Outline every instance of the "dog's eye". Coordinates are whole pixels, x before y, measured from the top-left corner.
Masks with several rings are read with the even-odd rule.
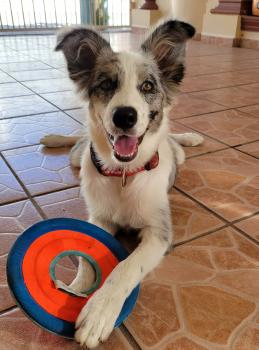
[[[113,89],[115,84],[114,83],[111,79],[105,79],[99,86],[102,90],[107,91]]]
[[[151,92],[154,88],[154,87],[153,83],[149,81],[145,81],[141,86],[141,91],[145,93]]]

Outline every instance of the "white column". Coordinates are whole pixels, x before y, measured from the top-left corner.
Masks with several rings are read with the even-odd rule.
[[[191,24],[196,28],[196,33],[200,35],[202,31],[203,17],[206,11],[206,6],[207,0],[171,0],[172,2],[172,14],[173,18],[181,20],[187,22]]]

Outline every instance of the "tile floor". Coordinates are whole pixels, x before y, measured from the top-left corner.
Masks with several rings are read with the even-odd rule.
[[[170,196],[175,232],[175,250],[165,258],[162,264],[144,280],[136,308],[122,327],[114,332],[107,343],[101,345],[99,349],[124,350],[136,349],[155,350],[254,350],[259,348],[259,132],[259,74],[256,70],[259,66],[259,51],[211,46],[192,41],[187,48],[187,74],[176,104],[171,113],[171,129],[177,132],[196,130],[205,136],[205,144],[196,148],[186,148],[187,162],[180,168],[175,187]],[[85,115],[68,79],[62,54],[53,52],[55,40],[54,36],[21,36],[17,37],[0,37],[0,266],[0,350],[79,349],[78,345],[42,331],[23,316],[17,308],[8,290],[5,273],[5,265],[8,252],[16,237],[28,226],[44,218],[63,216],[87,219],[87,209],[80,195],[78,171],[70,166],[68,157],[69,149],[45,149],[39,145],[40,136],[50,132],[58,132],[68,135],[80,133]],[[109,38],[114,49],[135,49],[142,39],[141,35],[126,33],[112,33]],[[64,266],[65,271],[69,274],[71,266]]]

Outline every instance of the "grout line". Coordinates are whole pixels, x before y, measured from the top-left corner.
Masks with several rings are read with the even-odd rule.
[[[26,148],[34,146],[39,146],[42,144],[38,143],[35,143],[27,145],[13,147],[5,149],[0,150],[0,152],[6,152],[16,150],[23,148]]]
[[[124,322],[120,327],[120,329],[122,333],[125,337],[129,343],[133,348],[135,350],[142,350],[142,349],[138,343],[128,329],[125,325]]]
[[[222,226],[208,231],[204,233],[198,235],[189,239],[173,244],[173,248],[175,248],[179,246],[185,245],[185,244],[201,238],[205,237],[218,231],[230,227],[230,226],[226,224]]]
[[[258,215],[259,213],[259,211],[256,212],[247,216],[246,217],[237,219],[232,222],[233,226],[234,225],[240,222],[253,217],[254,216]]]
[[[13,77],[7,73],[5,74],[7,74],[11,77],[17,82],[28,89],[33,92],[33,94],[41,98],[51,105],[53,106],[60,111],[64,113],[77,122],[82,125],[84,125],[83,124],[65,112],[67,110],[81,109],[83,108],[79,106],[79,107],[64,109],[62,109],[50,101],[45,98],[46,97],[41,96],[45,94],[44,93],[40,94],[36,92],[29,87],[28,87],[22,82]],[[58,92],[54,92],[52,93],[57,93],[61,91],[56,91]],[[72,90],[64,90],[67,91],[74,91]],[[28,115],[22,115],[25,116],[30,116]],[[58,78],[53,78],[56,79],[60,79]],[[35,113],[38,114],[42,114],[40,113]],[[51,111],[53,112],[57,112],[55,111]],[[47,113],[51,113],[51,112],[47,112]],[[34,115],[36,114],[32,114],[30,115]],[[6,118],[4,119],[8,119],[10,118]],[[38,80],[40,80],[39,78]],[[50,91],[49,93],[51,93]]]
[[[4,118],[0,118],[0,121],[3,120],[18,118],[33,116],[37,115],[48,114],[58,112],[57,110],[51,110],[53,111],[45,112],[41,112],[43,113],[38,112],[36,113],[26,114],[14,116]],[[29,96],[33,96],[31,95],[26,95]],[[36,95],[35,93],[34,95]]]
[[[243,72],[251,71],[251,68],[241,69],[243,68],[238,68],[236,69],[228,70],[224,71],[220,71],[216,74],[234,73],[235,71],[236,73]],[[197,78],[202,77],[209,75],[215,75],[216,73],[211,72],[209,73],[205,73],[194,75],[190,73],[186,74],[186,77],[190,78],[195,77]],[[245,62],[246,64],[248,61],[252,64],[255,62],[258,62],[258,59],[248,59],[250,60],[245,60],[242,62],[241,63]],[[204,64],[196,63],[198,64],[193,64],[189,63],[189,66],[193,66],[202,65]],[[205,65],[208,67],[213,67],[213,63],[212,65]],[[214,67],[214,71],[218,68],[216,67],[218,66]],[[186,67],[188,67],[188,63],[187,62]],[[198,56],[201,57],[205,57],[203,56]],[[257,68],[258,70],[258,67],[254,68],[256,69]],[[253,62],[251,62],[252,60]],[[256,85],[256,82],[255,83]]]
[[[35,200],[31,195],[28,189],[27,188],[16,173],[15,171],[9,163],[7,159],[6,159],[2,153],[0,153],[0,158],[2,158],[5,163],[15,178],[22,188],[24,192],[27,196],[27,200],[28,198],[32,203],[42,218],[46,218],[46,216],[42,209],[39,207]]]
[[[218,219],[222,221],[227,225],[231,224],[226,219],[215,212],[210,208],[209,208],[205,205],[180,188],[174,185],[173,187],[179,192],[183,195],[187,197],[191,200],[193,201],[207,211],[208,211],[218,218]]]
[[[32,195],[31,196],[32,198],[36,198],[41,197],[47,195],[53,194],[64,191],[65,190],[73,189],[76,188],[80,187],[80,184],[76,185],[73,185],[69,187],[64,188],[60,188],[49,192],[43,193]]]
[[[19,97],[31,96],[35,93],[27,93],[29,94],[24,94],[20,95],[10,96],[0,97],[0,102],[1,100],[2,99],[16,98]],[[12,84],[14,84],[13,82]]]
[[[235,108],[231,108],[221,105],[218,106],[223,108],[215,111],[207,112],[203,112],[195,114],[189,115],[183,117],[172,119],[169,120],[172,122],[178,122],[179,120],[186,119],[194,117],[201,116],[218,113],[224,111],[224,112]],[[172,106],[172,108],[171,113],[173,114],[174,107],[177,107],[178,104],[176,104]],[[183,95],[189,95],[189,93],[185,93],[187,94],[182,94],[175,96],[177,97]],[[212,102],[208,100],[206,101],[215,104],[219,104],[216,102]],[[201,100],[204,100],[198,97],[193,97],[193,98]]]
[[[33,205],[40,215],[44,220],[48,219],[47,215],[45,213],[42,208],[38,205],[37,201],[32,197],[29,198]]]
[[[229,88],[240,87],[248,85],[259,84],[259,80],[257,81],[255,81],[248,83],[247,82],[245,83],[230,85],[223,86],[219,87],[210,88],[197,90],[193,90],[183,91],[181,90],[182,93],[190,93],[207,92],[211,92],[209,91],[224,89]],[[222,105],[220,104],[216,102],[217,104]],[[183,83],[184,85],[184,81],[183,79]],[[239,106],[238,108],[240,108]]]
[[[32,71],[43,71],[45,70],[58,69],[46,63],[40,59],[39,60],[31,61],[13,62],[0,63],[0,70],[4,73],[16,73]],[[30,64],[34,62],[41,63],[47,66],[46,68],[40,68],[26,69],[18,70],[12,71],[14,70],[8,71],[4,70],[1,66],[3,65],[18,64],[16,63],[26,64]],[[30,57],[33,58],[35,57]]]
[[[82,123],[75,118],[65,112],[77,109],[83,109],[81,108],[72,108],[74,109],[70,109],[62,110],[63,109],[48,111],[50,112],[40,112],[28,114],[14,116],[2,118],[0,118],[0,123],[2,119],[3,120],[6,120],[18,118],[23,118],[33,116],[48,114],[60,112],[62,112],[72,119],[78,123],[83,126],[83,123]],[[31,95],[25,95],[28,96],[33,96]],[[34,93],[34,95],[38,95],[36,94]],[[39,97],[41,97],[40,95]]]
[[[192,130],[193,131],[197,132],[195,133],[200,133],[200,134],[220,143],[223,145],[227,146],[225,147],[227,148],[232,147],[226,143],[208,135],[201,131],[197,130],[190,126],[187,126],[179,121],[178,123],[182,126],[183,126]]]
[[[29,198],[25,197],[21,199],[16,199],[2,203],[0,203],[0,207],[4,206],[18,203],[24,201],[29,200],[27,199]]]
[[[63,92],[72,91],[72,89],[68,89],[62,90],[42,92],[38,93],[34,90],[26,85],[24,85],[28,82],[38,82],[39,80],[48,81],[48,79],[39,79],[35,80],[31,80],[21,81],[16,81],[20,84],[33,92],[33,94],[37,94],[35,95],[42,94],[47,94]],[[49,79],[49,80],[64,79],[62,78],[54,78],[53,79]],[[13,96],[14,97],[21,97],[19,96]],[[9,98],[12,98],[12,95],[11,97]],[[24,95],[20,95],[22,96]]]
[[[236,151],[251,157],[256,159],[257,161],[259,158],[257,156],[250,154],[244,151],[234,147],[232,148],[236,150]],[[238,145],[240,146],[236,146],[239,147],[243,145]],[[257,139],[256,141],[252,141],[254,142],[258,141]],[[245,145],[247,144],[242,144]]]
[[[184,195],[197,204],[212,214],[225,223],[224,229],[226,227],[231,227],[231,228],[236,230],[240,233],[244,235],[246,238],[255,243],[259,246],[259,242],[255,239],[244,232],[235,226],[235,223],[246,219],[255,216],[253,215],[257,215],[258,212],[256,212],[247,217],[245,217],[232,221],[231,222],[227,220],[222,216],[215,212],[210,208],[205,205],[198,200],[176,186],[173,187],[178,191],[183,195]],[[221,229],[222,228],[218,228],[216,231]]]
[[[4,310],[0,311],[0,316],[3,316],[7,313],[16,309],[18,310],[20,309],[16,306],[18,305],[14,305],[14,306],[8,308]]]
[[[221,151],[225,151],[229,149],[231,147],[225,147],[221,149],[208,151],[203,153],[195,154],[191,156],[186,156],[186,160],[195,158],[206,155],[210,155]]]
[[[237,149],[236,148],[232,146],[227,146],[229,147],[221,148],[223,149],[214,150],[202,153],[197,154],[190,156],[186,156],[186,159],[190,159],[195,158],[206,155],[208,154],[208,155],[223,151],[225,151],[229,149],[231,149],[244,154],[245,155],[249,157],[256,158],[254,159],[258,160],[258,157],[255,156],[241,150]],[[245,145],[247,144],[242,144]]]
[[[259,245],[259,241],[254,238],[246,233],[246,232],[243,231],[237,227],[233,225],[231,225],[229,226],[237,231],[246,238],[251,241],[257,245]]]
[[[215,141],[227,147],[224,148],[210,151],[209,151],[190,156],[186,156],[186,159],[189,159],[198,157],[203,155],[208,154],[214,153],[229,149],[232,149],[249,156],[254,158],[258,160],[258,157],[254,155],[248,153],[244,151],[237,148],[238,147],[239,147],[259,141],[259,139],[256,139],[252,141],[245,142],[241,144],[231,146],[224,142],[224,141],[216,139],[215,137],[208,135],[201,131],[193,128],[193,127],[188,125],[188,126],[182,123],[181,124],[181,119],[179,119],[176,121],[175,122],[180,124],[180,125],[190,129],[191,130]]]

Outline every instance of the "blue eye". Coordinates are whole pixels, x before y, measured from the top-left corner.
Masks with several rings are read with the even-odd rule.
[[[115,82],[114,82],[110,79],[105,79],[99,86],[102,90],[107,91],[115,88]]]

